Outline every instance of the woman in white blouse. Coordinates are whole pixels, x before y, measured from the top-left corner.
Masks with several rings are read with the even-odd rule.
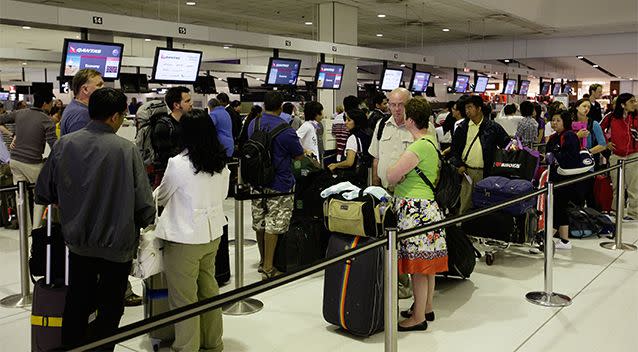
[[[319,145],[317,129],[320,127],[321,120],[323,119],[323,107],[321,103],[313,101],[305,103],[304,110],[304,115],[305,121],[296,132],[306,155],[314,155],[315,160],[320,161],[321,156],[319,149]]]
[[[229,179],[229,171],[225,165],[225,152],[217,137],[215,128],[209,116],[203,111],[194,109],[192,113],[184,115],[181,120],[183,152],[174,157],[170,158],[161,184],[154,192],[159,204],[165,207],[157,226],[156,236],[164,240],[164,272],[167,279],[169,307],[175,309],[217,295],[219,290],[215,277],[215,257],[226,221],[222,205],[227,195]],[[173,351],[223,351],[221,309],[217,309],[179,323],[175,324],[175,340],[172,346]]]

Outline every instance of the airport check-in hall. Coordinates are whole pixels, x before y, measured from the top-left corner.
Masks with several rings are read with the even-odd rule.
[[[638,96],[638,1],[499,2],[490,0],[230,1],[0,1],[0,246],[4,257],[0,273],[0,351],[207,351],[211,352],[378,351],[635,351],[638,320]]]

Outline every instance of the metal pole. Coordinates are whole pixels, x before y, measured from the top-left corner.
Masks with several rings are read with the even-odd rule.
[[[246,315],[258,312],[263,308],[263,303],[257,299],[248,298],[247,299],[230,304],[223,307],[222,308],[223,313],[227,315]],[[235,201],[235,215],[234,219],[235,223],[235,243],[244,244],[244,213],[243,200],[239,200],[236,196]],[[244,283],[244,260],[243,245],[235,245],[235,288],[237,289],[243,287]],[[235,191],[236,195],[241,191],[242,184],[241,171],[240,165],[238,165],[238,183]]]
[[[398,350],[397,333],[398,287],[398,271],[397,236],[397,228],[387,228],[385,232],[388,239],[388,247],[386,248],[385,259],[384,285],[385,289],[384,320],[385,342],[385,352],[395,352]]]
[[[257,241],[250,239],[244,238],[243,233],[243,226],[241,227],[242,235],[241,237],[243,246],[253,246],[257,244]],[[237,169],[238,180],[238,184],[235,190],[235,198],[240,190],[239,186],[242,182],[240,172],[240,164],[239,161],[236,165]],[[236,242],[239,238],[238,233],[238,226],[235,229],[235,238],[230,240],[229,241],[229,246],[235,246]],[[235,216],[235,222],[237,226],[237,218],[238,214],[236,211]],[[238,205],[237,204],[237,200],[235,200],[235,209],[237,210]],[[241,215],[243,219],[243,206],[241,208]],[[243,283],[241,286],[237,286],[239,287],[243,286]],[[241,219],[242,223],[243,224],[243,220],[242,221]]]
[[[32,297],[30,287],[30,282],[28,262],[29,252],[26,215],[28,211],[28,203],[26,199],[26,181],[18,181],[17,207],[20,241],[20,262],[21,284],[21,293],[8,296],[1,300],[0,301],[0,306],[7,307],[19,308],[31,305],[32,301]]]
[[[624,214],[625,203],[624,194],[625,196],[624,177],[624,160],[618,160],[617,190],[616,199],[616,216],[615,223],[616,227],[615,240],[614,242],[606,242],[600,243],[600,246],[607,249],[613,250],[636,251],[637,247],[635,245],[622,242],[622,222]]]
[[[554,186],[553,182],[548,182],[547,187],[547,192],[545,202],[545,232],[544,255],[544,291],[537,291],[526,293],[526,299],[530,302],[539,305],[549,307],[563,307],[571,304],[571,298],[565,295],[553,292],[553,263],[554,245],[553,238],[554,228],[553,224],[554,192]]]
[[[373,184],[373,168],[371,167],[368,168],[368,173],[367,182],[368,186],[372,186]]]

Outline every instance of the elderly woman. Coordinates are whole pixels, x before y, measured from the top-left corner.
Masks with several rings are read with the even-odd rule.
[[[394,209],[397,214],[398,230],[405,230],[421,226],[443,218],[442,212],[434,199],[434,192],[418,174],[417,168],[432,184],[436,184],[439,172],[439,162],[435,138],[427,132],[431,107],[425,99],[411,99],[405,106],[406,115],[405,126],[415,140],[406,150],[395,164],[388,169],[387,178],[390,184],[395,185],[395,196]],[[414,294],[414,303],[411,310],[402,312],[403,316],[409,318],[399,323],[399,331],[427,330],[428,321],[434,321],[433,298],[436,273],[447,271],[447,249],[443,230],[436,230],[400,241],[399,255],[399,274],[411,274]]]

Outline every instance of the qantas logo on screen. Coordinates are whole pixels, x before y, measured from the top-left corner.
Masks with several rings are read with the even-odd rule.
[[[102,50],[101,49],[89,48],[83,48],[81,47],[76,49],[75,47],[71,46],[69,46],[69,51],[72,53],[76,53],[83,54],[81,53],[92,54],[101,54],[102,52]]]

